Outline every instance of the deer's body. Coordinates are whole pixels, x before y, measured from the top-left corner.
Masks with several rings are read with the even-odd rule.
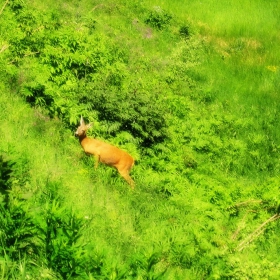
[[[79,139],[81,145],[86,153],[89,154],[94,155],[95,159],[95,167],[97,168],[99,162],[105,163],[106,165],[111,166],[117,169],[119,173],[129,184],[134,189],[134,182],[130,176],[129,173],[134,164],[134,159],[126,152],[114,146],[99,140],[87,137],[86,134],[87,129],[91,127],[91,124],[87,125],[84,122],[83,118],[81,118],[80,125],[77,130],[75,134]]]

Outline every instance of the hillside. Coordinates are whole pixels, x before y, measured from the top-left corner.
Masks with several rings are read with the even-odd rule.
[[[229,1],[224,5],[211,1],[153,1],[90,1],[86,0],[56,1],[8,0],[0,5],[0,114],[2,121],[0,127],[0,276],[6,279],[279,279],[279,154],[280,150],[279,97],[279,18],[280,4],[276,1]],[[94,158],[86,156],[74,134],[81,115],[94,126],[87,134],[128,151],[137,161],[131,173],[136,185],[133,191],[113,169],[101,164],[94,170]]]

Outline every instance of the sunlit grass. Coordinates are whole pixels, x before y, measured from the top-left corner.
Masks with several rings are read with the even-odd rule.
[[[32,109],[15,94],[8,94],[6,87],[2,86],[0,94],[0,134],[1,150],[16,160],[22,158],[27,160],[31,178],[25,187],[35,192],[46,187],[49,181],[59,182],[59,191],[69,209],[74,209],[88,224],[82,236],[84,241],[92,244],[93,250],[108,267],[108,271],[113,271],[114,266],[123,267],[140,256],[148,257],[154,252],[160,252],[163,256],[158,266],[169,269],[165,279],[197,279],[205,276],[215,258],[222,262],[226,254],[239,258],[231,249],[236,245],[231,237],[242,214],[237,213],[228,219],[228,207],[240,199],[262,196],[269,177],[277,179],[280,136],[278,91],[279,77],[279,52],[274,42],[277,23],[275,12],[277,4],[260,1],[229,1],[225,3],[214,1],[144,1],[146,9],[159,5],[173,14],[180,23],[189,21],[196,29],[197,42],[204,46],[195,50],[201,64],[192,71],[186,73],[198,83],[194,90],[185,90],[185,84],[181,85],[180,91],[161,93],[163,97],[171,95],[167,102],[175,102],[165,117],[170,118],[173,107],[180,112],[170,123],[170,138],[160,147],[154,147],[150,154],[145,149],[134,152],[138,160],[132,172],[136,185],[134,192],[115,171],[102,164],[95,170],[93,158],[86,156],[70,130],[65,128],[58,119],[51,119],[36,107]],[[134,21],[134,10],[127,10],[130,4],[125,5],[120,1],[100,5],[84,1],[73,6],[63,3],[64,9],[77,20],[79,14],[92,12],[98,22],[95,32],[102,32],[131,55],[131,67],[137,69],[133,63],[146,62],[152,72],[147,74],[151,79],[164,73],[166,63],[172,63],[178,48],[195,42],[189,40],[178,46],[174,43],[180,40],[177,26],[161,31],[153,30],[145,24],[140,12],[138,22]],[[249,222],[240,236],[250,234]],[[212,151],[207,151],[207,145],[213,145],[219,157]],[[257,253],[247,251],[250,263]],[[251,215],[254,211],[247,211],[246,215]],[[213,126],[218,132],[213,134]],[[135,79],[142,79],[135,74]],[[4,265],[2,274],[6,273]],[[224,149],[224,154],[218,150]]]
[[[236,1],[232,0],[226,1],[213,1],[209,0],[199,1],[190,1],[178,0],[170,2],[159,0],[154,1],[144,1],[146,7],[159,6],[175,14],[176,16],[186,20],[191,20],[199,24],[206,34],[208,32],[225,37],[241,36],[248,37],[262,37],[263,35],[267,36],[267,30],[271,30],[275,36],[276,35],[276,31],[275,27],[280,24],[277,18],[277,11],[279,7],[278,1],[274,1],[264,2],[260,0],[252,1],[248,0],[242,1]]]

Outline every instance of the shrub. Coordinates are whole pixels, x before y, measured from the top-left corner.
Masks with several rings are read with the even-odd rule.
[[[130,89],[136,87],[130,78],[131,74],[127,66],[129,53],[119,48],[102,35],[98,35],[94,33],[95,20],[91,17],[86,19],[78,33],[75,24],[62,25],[58,23],[57,14],[51,13],[41,14],[24,6],[18,12],[16,16],[18,31],[15,36],[10,36],[12,62],[19,67],[18,81],[20,94],[33,106],[44,107],[51,117],[59,116],[69,128],[76,123],[81,114],[87,116],[96,116],[96,111],[101,122],[116,129],[110,131],[114,135],[123,131],[129,132],[142,146],[148,146],[164,140],[167,135],[165,130],[166,126],[163,106],[159,104],[155,95],[149,92],[148,87],[140,89]],[[154,11],[162,15],[162,21],[158,26],[169,23],[170,17],[159,9]]]
[[[156,6],[152,9],[154,10],[149,11],[146,16],[145,23],[159,30],[163,30],[165,28],[169,25],[172,18],[172,16],[161,8],[162,7]]]
[[[143,91],[135,92],[115,90],[112,87],[110,91],[92,91],[92,95],[83,96],[83,101],[92,105],[92,109],[97,111],[100,120],[108,122],[112,125],[115,124],[115,129],[110,131],[111,135],[116,135],[117,132],[122,131],[129,131],[138,141],[143,146],[149,146],[152,144],[163,141],[163,139],[167,137],[166,124],[164,117],[164,109],[156,100],[153,95]]]
[[[0,225],[0,254],[9,258],[13,261],[21,259],[24,255],[34,256],[34,254],[38,254],[40,241],[36,236],[36,225],[29,214],[29,207],[21,197],[14,185],[23,181],[19,178],[15,178],[21,173],[17,171],[21,168],[20,161],[19,163],[6,159],[1,154],[0,159]]]
[[[188,39],[191,35],[192,32],[190,26],[188,25],[182,25],[179,30],[179,34],[184,38]]]

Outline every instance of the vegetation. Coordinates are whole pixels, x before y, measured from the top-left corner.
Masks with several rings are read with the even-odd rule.
[[[279,88],[279,1],[243,0],[227,1],[226,5],[217,1],[152,1],[95,1],[82,0],[58,1],[6,0],[0,6],[0,138],[0,274],[2,279],[280,279],[279,240],[280,204],[279,191],[280,115]],[[138,161],[131,174],[137,185],[133,192],[113,170],[101,165],[94,171],[92,158],[86,157],[73,133],[81,116],[95,124],[88,134],[113,144],[129,152]]]

